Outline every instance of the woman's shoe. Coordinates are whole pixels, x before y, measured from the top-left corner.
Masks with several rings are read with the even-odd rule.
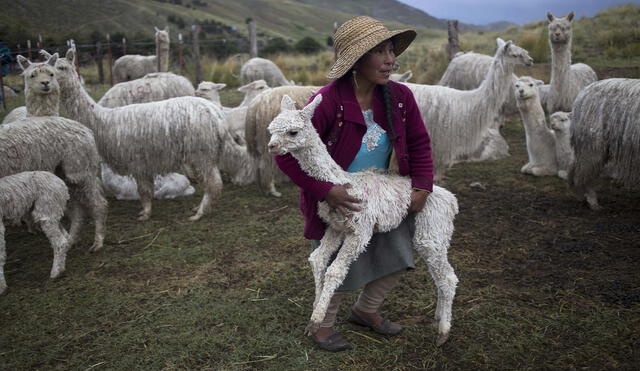
[[[337,352],[352,349],[351,344],[338,333],[334,333],[334,334],[330,336],[324,341],[320,341],[313,335],[310,336],[311,340],[321,349],[333,352]]]
[[[366,320],[357,314],[352,307],[351,312],[350,321],[356,324],[371,328],[374,331],[380,334],[392,336],[401,333],[403,329],[401,325],[397,323],[392,322],[385,317],[380,325],[376,325]]]

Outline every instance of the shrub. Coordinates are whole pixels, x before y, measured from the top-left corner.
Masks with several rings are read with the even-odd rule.
[[[307,54],[314,54],[318,52],[324,48],[318,41],[311,37],[307,36],[298,41],[294,46],[294,50],[300,53]]]
[[[263,49],[259,53],[267,55],[273,54],[282,53],[287,53],[292,51],[292,47],[281,37],[277,37],[271,39],[267,41],[267,43]]]

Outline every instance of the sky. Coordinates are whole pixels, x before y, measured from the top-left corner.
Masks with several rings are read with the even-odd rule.
[[[509,21],[521,25],[546,18],[547,10],[557,16],[564,16],[572,9],[578,18],[584,16],[592,17],[597,13],[609,7],[626,3],[632,3],[640,5],[640,0],[398,0],[401,2],[422,10],[432,16],[443,19],[456,19],[464,23],[481,25],[499,21]]]

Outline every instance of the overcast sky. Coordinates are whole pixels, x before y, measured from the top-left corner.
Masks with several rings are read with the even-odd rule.
[[[577,17],[587,16],[591,17],[600,11],[609,7],[626,3],[632,3],[640,5],[640,0],[398,0],[409,5],[422,10],[435,17],[445,19],[457,19],[462,22],[481,25],[498,21],[508,21],[522,25],[533,21],[545,19],[547,11],[551,11],[553,15],[564,16],[572,9]]]

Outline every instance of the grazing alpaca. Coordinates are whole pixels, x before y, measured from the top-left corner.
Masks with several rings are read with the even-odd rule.
[[[387,232],[397,227],[407,215],[412,191],[410,178],[368,170],[363,172],[347,173],[332,159],[311,122],[314,110],[323,98],[320,93],[312,102],[300,111],[295,109],[296,103],[286,95],[282,99],[282,111],[268,127],[272,137],[268,146],[272,154],[283,155],[289,152],[297,159],[303,171],[315,179],[339,185],[351,184],[348,193],[362,201],[361,210],[344,216],[323,201],[318,203],[318,215],[329,225],[319,246],[310,256],[316,287],[316,296],[313,313],[307,331],[308,335],[314,333],[324,318],[331,298],[346,276],[349,266],[366,248],[374,232]],[[415,215],[415,234],[413,240],[414,247],[427,264],[438,291],[437,308],[434,315],[439,329],[438,346],[448,339],[451,324],[452,305],[458,279],[448,261],[447,254],[454,228],[453,222],[458,210],[457,200],[453,194],[441,187],[435,186],[422,211]],[[337,250],[337,258],[327,267],[330,258]]]
[[[68,234],[61,225],[60,220],[63,216],[69,196],[68,189],[62,180],[53,174],[45,171],[30,171],[7,176],[0,178],[0,294],[4,293],[7,288],[4,273],[4,267],[6,259],[5,230],[4,221],[17,224],[25,217],[29,217],[33,222],[38,223],[48,239],[53,249],[54,257],[52,268],[50,274],[51,279],[58,278],[65,270],[66,254],[70,246]]]
[[[270,60],[262,58],[256,57],[250,59],[242,65],[240,73],[241,75],[241,80],[242,84],[247,84],[253,81],[260,80],[264,80],[270,87],[274,87],[290,85],[295,85],[292,81],[287,80],[278,66]]]
[[[158,102],[144,103],[115,108],[106,108],[96,104],[80,84],[73,63],[76,53],[72,49],[67,52],[66,58],[56,62],[62,94],[62,103],[67,113],[92,129],[103,161],[117,173],[123,175],[130,175],[136,180],[143,209],[138,220],[148,220],[151,214],[155,175],[184,170],[186,174],[193,175],[204,187],[204,195],[191,221],[199,220],[203,215],[212,211],[213,203],[222,192],[222,183],[218,167],[224,131],[221,127],[223,116],[220,107],[204,99],[196,97],[179,97]]]
[[[531,174],[537,176],[556,175],[558,171],[558,167],[555,152],[554,136],[552,131],[547,128],[545,116],[538,93],[538,86],[536,80],[527,76],[518,78],[514,85],[514,91],[516,98],[519,111],[524,125],[528,158],[528,162],[521,168],[521,172],[525,174]]]
[[[502,158],[508,155],[508,145],[500,134],[496,124],[500,111],[512,88],[513,71],[516,65],[531,65],[532,61],[527,51],[510,42],[497,38],[498,47],[491,66],[480,87],[470,91],[460,90],[439,86],[405,83],[412,91],[421,112],[422,119],[428,127],[432,142],[432,150],[437,180],[443,178],[446,168],[457,162],[466,161],[477,161]]]
[[[547,16],[549,23],[548,27],[549,43],[551,50],[551,78],[549,86],[542,89],[546,98],[545,107],[549,114],[559,111],[571,111],[575,99],[579,92],[587,86],[597,80],[597,76],[593,69],[587,65],[580,63],[572,65],[571,60],[572,34],[572,21],[575,13],[571,12],[565,17],[556,18],[548,11]]]
[[[149,73],[156,72],[168,72],[170,52],[169,54],[170,43],[169,30],[167,26],[163,31],[155,27],[155,31],[156,55],[149,56],[135,55],[125,55],[119,58],[114,62],[113,71],[114,82],[117,83],[141,78]]]
[[[604,173],[609,174],[625,186],[638,189],[640,181],[640,79],[630,79],[614,78],[599,81],[590,85],[579,93],[574,103],[570,130],[571,134],[571,145],[575,153],[575,159],[568,175],[569,186],[580,198],[585,197],[590,208],[594,210],[600,209],[596,194],[598,180]]]

